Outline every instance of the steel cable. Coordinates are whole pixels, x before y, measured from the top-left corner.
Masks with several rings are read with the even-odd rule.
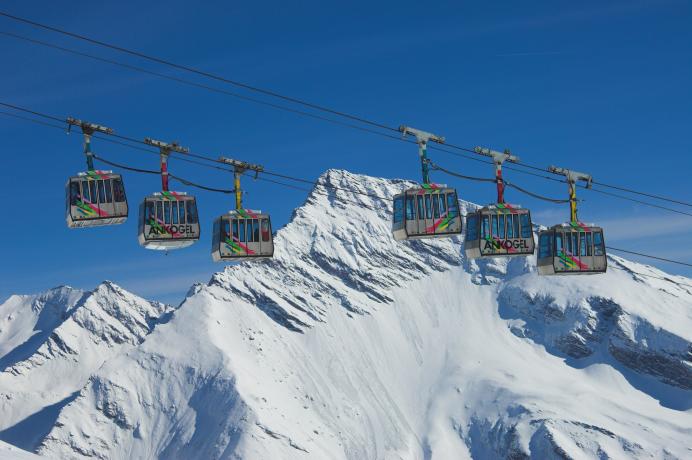
[[[369,194],[353,190],[329,186],[318,181],[311,181],[277,173],[272,174],[297,181],[314,184],[315,187],[320,186],[355,194],[361,194],[373,197],[387,201],[389,198],[377,195]],[[633,251],[608,246],[607,249],[613,250],[671,263],[692,267],[692,264]],[[160,171],[142,169],[124,165],[103,158],[95,155],[95,158],[104,163],[120,168],[136,172],[159,175]],[[217,189],[205,186],[171,175],[171,177],[184,183],[206,190],[228,194],[234,191],[223,189]],[[63,130],[63,127],[24,117],[19,116],[5,112],[0,112],[1,115],[8,115],[25,121],[29,121],[41,125]],[[294,186],[269,179],[260,177],[258,179],[295,189],[309,191],[318,195],[331,196],[329,193],[322,193],[315,190],[311,190]],[[0,104],[5,106],[62,122],[65,122],[65,120],[25,109],[9,104],[0,102]],[[356,202],[340,197],[334,196],[336,199],[349,202],[353,204],[373,210],[381,209],[361,203]],[[128,147],[143,150],[153,154],[158,154],[157,152],[105,138],[100,139],[114,142]],[[495,182],[495,179],[481,178],[451,173],[451,174],[462,178],[466,178],[488,182]],[[215,167],[215,166],[201,163],[197,163],[206,167]],[[185,158],[175,157],[181,160],[190,160]],[[227,168],[217,168],[230,172]],[[598,191],[598,192],[609,194],[609,192]],[[130,140],[130,138],[119,136],[122,138]],[[440,168],[441,171],[448,172],[444,169]],[[140,141],[134,140],[134,142],[142,142]]]
[[[358,116],[269,90],[261,88],[214,74],[188,66],[179,64],[160,58],[81,35],[4,12],[0,12],[0,16],[77,39],[164,65],[226,83],[251,91],[256,92],[321,111],[385,130],[395,132],[399,132],[396,128]],[[183,83],[230,95],[279,109],[284,110],[365,131],[395,139],[402,139],[399,137],[347,123],[343,123],[336,120],[274,104],[187,80],[162,74],[135,66],[73,50],[34,39],[7,32],[0,32],[5,35],[36,44],[45,46],[136,70]],[[597,182],[598,185],[677,204],[692,207],[692,203],[646,192],[642,192],[624,187]],[[475,154],[476,150],[448,143],[447,147]],[[544,172],[548,172],[543,168],[528,164],[519,163],[518,166]],[[452,154],[448,149],[437,149]],[[459,155],[464,158],[471,159],[471,157]]]

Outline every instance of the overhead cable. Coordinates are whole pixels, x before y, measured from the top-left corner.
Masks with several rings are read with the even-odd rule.
[[[582,188],[613,197],[633,202],[646,206],[692,217],[692,213],[690,213],[612,193],[597,189],[580,186]],[[95,136],[95,138],[119,144],[157,155],[160,153],[150,149],[117,141],[111,138],[115,137],[134,144],[140,144],[147,145],[141,140],[114,133],[107,136]],[[217,159],[191,152],[174,156],[179,160],[197,164],[201,164],[186,157],[192,157],[206,161],[215,164],[205,166],[224,171],[231,171],[227,168],[218,164],[224,164]],[[16,110],[21,111],[52,120],[63,122],[67,121],[61,118],[4,102],[0,102],[0,105]],[[544,175],[516,169],[508,166],[505,168],[510,169],[523,173],[561,183],[564,182],[556,178]],[[297,181],[314,184],[312,180],[291,178]],[[544,197],[538,199],[544,199],[551,202],[560,203],[561,201]],[[471,180],[495,181],[494,179],[476,178]],[[532,193],[525,190],[512,185],[513,187],[525,193]],[[457,177],[471,179],[472,176],[457,175]],[[488,162],[479,158],[470,158],[476,161]],[[265,170],[266,174],[282,175]],[[372,195],[365,192],[355,192],[364,195]],[[36,122],[36,120],[22,118],[28,121]],[[450,173],[447,169],[440,171]],[[338,189],[335,185],[330,187]],[[449,152],[453,154],[460,155],[453,152]]]
[[[317,187],[329,188],[355,194],[364,194],[363,192],[330,186],[319,181],[310,181],[303,179],[277,173],[273,173],[274,175],[301,182],[310,183]],[[158,175],[161,171],[137,168],[117,163],[95,155],[95,159],[109,165],[131,171],[135,172]],[[623,252],[667,262],[688,266],[692,266],[692,264],[637,252],[611,247],[608,246],[607,249]],[[171,175],[171,177],[185,184],[209,191],[227,194],[234,193],[234,190],[220,189],[206,186],[175,176]],[[261,180],[294,189],[307,191],[314,194],[322,196],[332,196],[331,194],[305,188],[258,176],[258,180]],[[367,204],[340,197],[335,194],[334,198],[346,202],[375,211],[382,209],[376,208]],[[16,117],[20,119],[63,130],[63,127],[46,123],[39,120],[30,119],[26,117]],[[367,194],[366,195],[380,199],[387,202],[390,199],[379,195]],[[494,179],[477,178],[486,181],[494,182]],[[136,148],[137,147],[128,144],[120,143],[123,145]],[[0,114],[15,115],[0,111]],[[152,154],[157,152],[145,149]],[[204,166],[212,166],[204,164],[199,163]],[[109,140],[106,137],[102,140]],[[37,111],[36,115],[41,115]]]
[[[261,88],[238,81],[220,76],[185,65],[180,64],[119,46],[111,44],[85,36],[9,14],[5,12],[0,11],[0,15],[11,19],[84,41],[97,45],[171,67],[176,69],[185,71],[236,86],[251,91],[267,95],[314,109],[339,116],[387,130],[397,131],[396,129],[370,120],[316,104],[297,98],[284,95],[274,91]]]
[[[93,44],[180,70],[195,74],[251,91],[269,96],[341,117],[390,132],[398,132],[397,128],[342,111],[259,87],[218,75],[186,65],[176,63],[171,61],[96,39],[80,34],[0,11],[0,16],[19,22]],[[127,64],[91,55],[15,34],[3,32],[5,35],[38,44],[55,48],[118,65],[122,65],[138,71],[142,71],[162,77],[220,92],[225,92],[219,89],[154,72]],[[676,199],[599,182],[600,185],[660,200],[671,202],[685,206],[692,207],[692,203]],[[377,131],[364,129],[360,125],[345,124],[351,128],[360,129],[392,138],[410,141],[399,137]],[[297,111],[300,115],[314,116],[328,122],[342,124],[336,120],[317,116],[308,112]],[[474,153],[473,149],[447,143],[446,146],[458,150]],[[520,163],[520,167],[545,172],[546,169],[532,165]],[[236,94],[230,94],[234,96],[273,106],[273,104]],[[283,110],[295,111],[296,110],[282,106],[274,107]]]
[[[638,252],[617,248],[609,246],[606,246],[606,249],[630,254],[639,256],[646,257],[666,262],[685,266],[692,267],[692,263],[690,263],[654,256]]]
[[[504,184],[509,187],[513,188],[523,193],[538,199],[558,204],[568,203],[571,200],[567,199],[556,199],[543,196],[529,191],[513,183],[503,180]]]

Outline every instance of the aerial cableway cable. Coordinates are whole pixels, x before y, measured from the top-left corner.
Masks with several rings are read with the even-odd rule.
[[[692,288],[692,285],[679,282],[673,279],[667,277],[663,277],[647,274],[636,272],[628,268],[624,268],[617,266],[613,267],[610,267],[628,273],[635,276],[639,276],[651,278],[666,281],[674,284],[680,287]]]
[[[186,185],[195,187],[206,191],[222,193],[227,194],[234,194],[236,190],[228,189],[222,189],[205,186],[185,179],[171,174],[168,174],[171,178],[180,182]]]
[[[26,117],[16,114],[4,111],[0,111],[0,115],[2,115],[30,122],[49,127],[53,127],[61,130],[65,130],[64,125],[62,126],[57,125],[39,120],[32,118]]]
[[[218,75],[186,65],[181,64],[92,38],[79,34],[0,11],[0,16],[39,28],[57,33],[93,44],[173,68],[191,73],[238,87],[250,91],[265,95],[340,117],[389,132],[398,132],[397,128],[342,111],[259,87]],[[394,135],[352,124],[317,115],[313,113],[301,111],[238,94],[229,92],[187,80],[162,74],[128,64],[96,56],[10,33],[3,33],[4,35],[79,55],[130,68],[130,69],[204,88],[215,92],[224,93],[275,108],[349,127],[400,140],[409,141]],[[644,196],[685,206],[692,207],[692,203],[676,199],[601,182],[596,182],[597,185]],[[447,143],[447,147],[466,152],[474,153],[473,149]],[[528,164],[519,164],[520,167],[545,172],[547,169]],[[448,150],[432,146],[437,150],[454,153]],[[459,155],[464,158],[471,159],[471,157]]]
[[[689,263],[642,253],[614,247],[606,246],[607,249],[644,257],[655,259],[660,261],[692,267],[692,263]],[[260,180],[295,189],[305,191],[324,196],[331,196],[331,194],[317,191],[298,186],[293,185],[270,179],[257,177]],[[139,169],[106,160],[101,157],[96,156],[95,158],[100,161],[113,166],[137,172],[153,174],[159,174],[159,171]],[[204,186],[187,181],[181,178],[175,178],[188,185],[192,185],[210,191],[225,193],[233,193],[234,191],[225,190]],[[380,209],[368,205],[343,198],[335,195],[334,198],[375,211]],[[382,196],[374,195],[383,200],[388,200],[388,198]],[[357,191],[340,189],[350,193],[357,193]],[[325,185],[317,182],[316,187]],[[289,175],[284,177],[292,179]]]
[[[124,165],[120,163],[113,162],[105,159],[95,154],[94,155],[94,159],[106,164],[122,169],[135,172],[148,174],[159,175],[161,171],[155,170],[151,170],[133,167]]]
[[[624,196],[601,190],[592,188],[587,188],[582,185],[578,187],[612,197],[629,201],[662,210],[692,217],[692,213],[690,213]],[[182,161],[198,164],[189,158],[184,158],[189,156],[215,164],[214,166],[208,165],[207,166],[225,171],[229,170],[227,168],[218,166],[218,164],[224,164],[217,159],[191,152],[184,156],[176,155],[174,157]],[[21,111],[52,120],[64,123],[64,119],[8,103],[0,102],[0,105],[16,110]],[[107,137],[101,136],[99,138],[110,142],[119,143],[111,138],[114,137],[136,144],[146,144],[141,140],[113,133]],[[506,168],[511,170],[557,182],[563,182],[556,178],[545,175],[522,170],[507,166]],[[134,145],[122,143],[122,145],[152,153],[158,155],[157,152]],[[290,178],[290,180],[295,180],[306,183],[315,184],[315,182],[310,180],[304,179]],[[462,157],[489,164],[491,163],[480,158],[476,158],[465,156]],[[266,174],[281,176],[280,174],[265,171]],[[356,192],[365,195],[372,195],[365,192]],[[462,156],[446,150],[443,150],[458,156]],[[525,189],[517,189],[527,194]],[[7,114],[18,118],[19,116]],[[335,185],[330,187],[338,189]],[[548,199],[545,201],[552,201],[552,199]],[[553,201],[557,203],[562,201]],[[430,147],[435,148],[432,144]]]
[[[485,182],[490,182],[495,183],[496,181],[495,179],[478,177],[462,175],[463,174],[456,173],[441,167],[434,163],[430,162],[431,167],[432,169],[441,171],[449,175],[459,178],[469,180]]]
[[[578,183],[577,188],[593,192],[598,193],[615,198],[633,202],[645,206],[679,214],[690,216],[692,217],[692,213],[690,213],[661,205],[644,201],[610,192],[593,187],[587,187]],[[528,171],[515,168],[517,167],[506,166],[506,168],[516,172],[533,176],[556,182],[562,183],[563,181],[559,179],[542,174],[539,174]],[[677,200],[669,200],[659,197],[658,199],[669,201],[672,203],[679,203]],[[604,186],[600,182],[599,185]],[[680,202],[682,204],[686,203]]]
[[[287,179],[313,185],[319,187],[341,191],[348,193],[364,195],[383,200],[389,202],[389,198],[378,195],[366,193],[355,190],[324,184],[318,181],[312,181],[278,173],[270,174]],[[684,262],[633,251],[608,246],[607,249],[613,250],[680,265],[692,267],[691,263]],[[305,188],[262,177],[257,179],[294,189],[307,191],[319,196],[332,196],[331,194]],[[0,112],[1,115],[5,115],[44,126],[64,130],[64,126],[58,125],[5,112]],[[98,160],[116,167],[137,172],[151,174],[159,174],[161,172],[132,167],[110,161],[98,156]],[[0,102],[0,104],[5,106],[64,123],[63,119],[38,112],[32,111],[6,103]],[[205,186],[175,176],[177,180],[185,181],[184,183],[199,187],[205,190],[223,193],[233,193],[233,191]],[[346,202],[375,211],[382,209],[334,195],[335,199]],[[112,141],[121,145],[155,154],[155,151],[122,142]],[[231,170],[213,165],[197,162],[198,165],[217,169]],[[141,144],[141,141],[123,136],[118,137]],[[493,179],[481,178],[473,178],[493,182]],[[185,158],[176,157],[180,160],[189,160]],[[643,276],[650,276],[643,274],[637,274]],[[108,140],[106,137],[101,139]],[[201,157],[210,160],[207,157]]]
[[[105,159],[103,157],[95,155],[94,158],[98,161],[119,168],[135,172],[158,175],[161,171],[149,170],[128,166]],[[267,178],[259,177],[255,179],[294,189],[307,192],[322,196],[331,196],[331,194],[286,183]],[[186,185],[190,185],[208,191],[229,194],[235,193],[235,190],[219,189],[198,184],[170,174],[170,177],[177,180]],[[337,199],[375,211],[379,209],[365,204],[339,197]],[[338,189],[350,193],[357,193],[357,191],[342,189]],[[317,183],[312,183],[317,187],[322,186],[326,188],[325,184]],[[292,179],[289,175],[284,177]],[[385,200],[387,198],[376,196]]]
[[[105,159],[98,155],[94,154],[94,159],[114,167],[135,172],[159,175],[161,171],[155,170],[149,170],[128,166]],[[169,173],[169,178],[176,180],[185,185],[196,187],[207,191],[216,192],[227,194],[231,194],[235,192],[234,190],[223,189],[215,188],[199,184],[175,175]]]
[[[203,89],[213,92],[230,96],[242,100],[255,103],[291,113],[312,118],[382,136],[398,140],[402,139],[398,136],[388,134],[368,128],[326,117],[320,115],[273,103],[234,92],[211,86],[190,80],[153,71],[137,66],[67,48],[5,31],[0,31],[0,35],[4,35],[9,37],[58,50],[75,55],[121,67],[134,71]]]
[[[631,198],[597,189],[591,188],[594,192],[637,203],[643,205],[659,209],[684,215],[692,216],[692,214],[686,212]],[[144,144],[141,140],[117,134],[113,134],[107,137],[99,137],[100,139],[115,143],[157,155],[159,153],[147,148],[116,141],[111,137],[116,137],[135,144]],[[12,104],[0,102],[0,105],[49,119],[61,122],[66,122],[61,118],[32,110]],[[265,171],[266,174],[274,175],[314,185],[316,182],[306,179],[290,178],[280,174],[269,171]],[[220,162],[213,158],[193,153],[187,155],[209,162],[218,164]],[[507,168],[554,181],[561,182],[559,179],[526,171],[517,170],[508,166]],[[47,124],[38,120],[30,119],[13,114],[2,112],[2,114],[45,125]],[[202,164],[191,159],[180,156],[174,156],[179,160],[195,164],[202,165]],[[208,167],[228,172],[227,168],[216,165],[203,165]],[[523,189],[521,189],[512,183],[511,186],[525,193],[531,193]],[[63,130],[62,126],[51,125],[47,125]],[[364,192],[356,192],[365,195],[370,195],[373,197],[380,198]],[[475,160],[487,163],[486,161],[480,159],[472,158]],[[548,201],[553,200],[545,197],[542,198]],[[330,187],[338,189],[335,185]],[[485,180],[492,181],[492,179],[486,179]],[[558,203],[562,201],[552,201]],[[579,188],[585,188],[583,185]],[[449,172],[445,170],[442,172]]]
[[[690,263],[654,256],[633,251],[617,248],[609,246],[606,246],[607,249],[625,253],[654,259],[670,263],[677,264],[685,266],[692,267],[692,263]]]
[[[184,156],[174,154],[171,158],[197,165],[227,172],[233,171],[226,167],[219,166],[219,164],[224,164],[216,159],[190,152]],[[149,148],[131,144],[140,144],[147,145],[143,141],[115,133],[111,133],[108,137],[102,136],[93,136],[101,140],[152,154],[158,156],[158,152]],[[353,190],[335,186],[330,184],[321,184],[317,181],[287,176],[279,173],[268,171],[262,173],[313,185],[320,185],[324,187],[359,194],[373,198],[382,199],[379,196],[365,192]],[[0,102],[1,105],[17,110],[22,111],[53,120],[59,121],[65,123],[64,119],[33,111],[11,104]],[[20,116],[6,112],[0,112],[0,115],[6,115],[27,121],[54,128],[64,131],[64,126],[55,125],[38,120]],[[214,164],[203,163],[187,158],[188,155]],[[128,142],[122,142],[111,138],[115,137]],[[161,174],[157,170],[156,174]]]
[[[686,202],[671,198],[664,197],[659,195],[652,194],[644,192],[635,191],[635,190],[624,187],[606,184],[598,181],[594,181],[593,183],[600,186],[614,189],[634,194],[642,195],[647,197],[654,198],[659,200],[666,201],[685,206],[692,207],[692,204]]]
[[[557,199],[543,196],[529,191],[511,182],[504,180],[504,185],[513,188],[521,192],[537,199],[558,204],[568,203],[570,201],[567,199]]]
[[[9,14],[5,12],[0,12],[0,15],[8,18],[17,21],[91,43],[100,46],[147,60],[168,66],[177,69],[192,73],[258,93],[263,94],[324,112],[339,116],[386,130],[397,131],[395,128],[360,117],[293,97],[284,95],[274,91],[261,88],[214,74],[188,66],[180,64],[115,45],[94,39],[78,34]]]
[[[476,181],[489,182],[495,183],[498,180],[490,178],[483,178],[463,175],[449,170],[434,163],[431,163],[432,168],[440,171],[451,176],[463,179]],[[517,189],[519,191],[538,199],[554,203],[566,203],[570,200],[562,199],[555,199],[542,196],[529,191],[510,182],[503,178],[504,185]]]
[[[655,208],[688,216],[692,216],[692,213],[682,211],[667,207],[662,206],[652,203],[646,202],[636,199],[598,189],[594,189],[593,186],[590,190],[594,192],[613,197],[625,200],[644,205]]]

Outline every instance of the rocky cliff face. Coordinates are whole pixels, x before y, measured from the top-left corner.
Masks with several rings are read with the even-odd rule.
[[[500,311],[503,317],[514,321],[511,329],[517,336],[530,339],[545,346],[551,353],[568,358],[573,365],[585,365],[597,362],[609,363],[620,369],[633,371],[642,376],[647,376],[667,385],[687,391],[692,390],[692,351],[687,324],[690,314],[690,289],[684,278],[666,276],[660,271],[611,256],[611,274],[593,279],[586,289],[571,298],[551,293],[556,287],[567,288],[572,284],[557,280],[533,282],[522,276],[505,285],[499,294]],[[666,397],[666,402],[681,408],[690,408],[689,395],[679,394],[678,404]],[[632,279],[633,283],[623,283],[618,278]]]
[[[147,308],[132,308],[133,320],[88,315],[74,324],[91,324],[90,340],[105,346],[126,346],[125,351],[110,355],[63,408],[49,431],[42,436],[38,453],[64,458],[299,458],[334,459],[393,458],[689,458],[692,427],[689,375],[692,334],[692,295],[685,279],[612,257],[608,275],[565,278],[537,277],[534,259],[467,261],[461,253],[461,238],[396,243],[390,235],[391,196],[413,184],[330,170],[277,236],[275,260],[229,266],[204,286],[196,286],[168,321],[151,320]],[[54,359],[72,356],[70,338],[60,335],[65,347],[54,344]]]

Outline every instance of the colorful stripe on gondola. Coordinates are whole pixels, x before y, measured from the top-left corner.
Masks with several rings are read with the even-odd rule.
[[[445,230],[450,224],[457,216],[456,213],[451,213],[451,215],[447,212],[441,216],[438,220],[434,222],[432,226],[426,228],[426,233],[434,233],[439,230]]]
[[[236,254],[243,254],[243,252],[248,255],[253,255],[256,253],[250,249],[244,244],[240,242],[238,238],[234,236],[232,240],[228,238],[225,239],[225,243],[230,250]]]
[[[175,238],[182,236],[182,234],[178,232],[172,232],[171,227],[165,224],[164,222],[157,218],[150,218],[150,225],[157,229],[157,231],[168,234]]]
[[[84,217],[94,217],[98,215],[100,217],[109,217],[109,214],[101,209],[90,202],[84,199],[80,196],[78,196],[78,200],[76,204],[78,210],[82,213]]]
[[[573,256],[560,251],[558,252],[558,256],[562,264],[569,269],[574,269],[578,267],[580,270],[584,270],[588,269],[588,266],[580,261],[579,259]]]
[[[515,214],[519,212],[509,204],[503,203],[497,203],[496,205],[498,210],[499,210],[504,214]]]
[[[164,199],[171,201],[178,201],[182,195],[177,194],[177,192],[163,191],[162,190],[161,194]]]
[[[573,222],[575,221],[571,222],[570,223],[571,227],[576,229],[579,230],[587,232],[590,231],[588,227],[583,223],[579,222]]]
[[[498,250],[503,249],[507,251],[509,254],[517,252],[516,248],[510,247],[506,247],[502,245],[502,241],[504,241],[499,238],[494,236],[485,236],[486,241],[488,241],[492,243],[493,249]]]
[[[236,212],[240,217],[245,218],[258,218],[258,215],[254,213],[250,210],[244,209],[240,209],[236,210]]]
[[[429,184],[422,184],[422,188],[423,189],[419,190],[418,194],[421,195],[427,192],[428,193],[440,193],[442,190],[441,186],[437,184],[431,183],[427,183]]]
[[[106,179],[110,176],[106,172],[98,170],[90,170],[92,171],[87,171],[86,176],[89,179],[95,179],[93,180],[102,179]]]

